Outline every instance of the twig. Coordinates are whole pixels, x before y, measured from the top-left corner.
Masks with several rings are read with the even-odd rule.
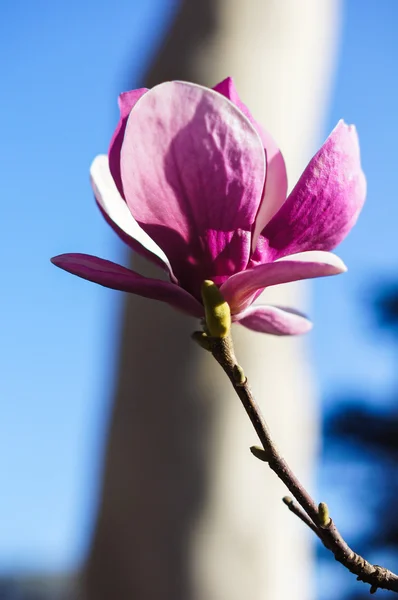
[[[309,526],[316,533],[323,543],[333,554],[336,560],[357,576],[357,579],[369,584],[371,593],[375,593],[379,587],[398,593],[398,576],[387,569],[370,563],[351,549],[344,540],[331,519],[325,520],[324,516],[325,504],[321,511],[280,454],[272,438],[267,424],[255,400],[243,371],[236,360],[231,337],[208,337],[209,350],[228,376],[250,419],[263,447],[264,453],[261,457],[283,482],[297,501],[301,509],[294,505],[289,505],[290,510]]]
[[[321,540],[323,542],[319,529],[308,516],[301,507],[301,506],[294,501],[291,497],[285,496],[282,500],[289,510],[308,526]]]

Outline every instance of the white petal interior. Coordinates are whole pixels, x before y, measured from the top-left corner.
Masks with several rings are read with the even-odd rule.
[[[127,235],[134,239],[147,250],[162,260],[172,273],[171,266],[167,257],[163,251],[138,224],[132,215],[124,199],[121,197],[110,172],[107,155],[98,155],[94,160],[90,169],[90,177],[93,190],[97,201],[103,210],[116,225]]]
[[[333,253],[325,251],[307,251],[299,253],[285,256],[276,260],[275,262],[289,261],[308,262],[318,263],[322,264],[326,264],[336,268],[337,271],[344,272],[348,270],[342,259]]]

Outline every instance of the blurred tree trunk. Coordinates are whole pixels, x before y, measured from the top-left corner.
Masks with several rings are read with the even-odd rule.
[[[280,600],[288,598],[308,600],[312,595],[312,539],[280,502],[285,490],[266,467],[250,455],[249,446],[257,440],[233,390],[210,356],[190,342],[190,333],[198,327],[196,322],[160,304],[130,295],[126,299],[118,385],[108,442],[99,515],[84,580],[87,600],[240,600],[247,598]],[[170,79],[185,79],[211,86],[231,74],[242,97],[257,118],[275,137],[285,154],[290,181],[294,183],[319,138],[332,67],[340,3],[333,0],[186,0],[148,76],[148,86]],[[234,327],[235,347],[282,451],[305,483],[310,485],[317,438],[317,410],[308,366],[304,339],[277,339]],[[265,292],[267,300],[303,308],[303,287],[291,285]],[[134,267],[159,277],[158,273],[134,256]]]

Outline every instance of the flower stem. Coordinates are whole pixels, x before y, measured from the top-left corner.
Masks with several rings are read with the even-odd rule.
[[[336,560],[357,576],[357,579],[369,584],[373,593],[379,588],[390,590],[398,593],[398,576],[387,569],[370,563],[353,551],[344,540],[331,519],[324,519],[327,512],[327,504],[321,503],[319,511],[318,506],[303,486],[279,452],[275,443],[272,438],[269,428],[257,404],[241,366],[237,363],[231,336],[221,338],[209,337],[209,350],[228,376],[249,417],[265,452],[257,457],[265,461],[286,486],[297,501],[298,505],[291,500],[285,502],[293,512],[317,534],[326,548],[332,552]]]

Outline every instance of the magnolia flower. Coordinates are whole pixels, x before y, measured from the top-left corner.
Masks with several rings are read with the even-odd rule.
[[[148,278],[118,264],[93,256],[82,254],[64,254],[51,259],[55,265],[80,277],[107,287],[162,301],[199,319],[205,316],[200,291],[203,280],[214,280],[231,309],[232,320],[254,330],[279,335],[304,333],[311,328],[310,320],[292,309],[252,303],[267,286],[341,273],[346,270],[344,263],[330,251],[345,237],[355,223],[364,201],[366,186],[360,163],[359,146],[355,128],[340,122],[307,166],[293,190],[287,198],[287,177],[283,158],[274,141],[253,118],[238,96],[232,81],[229,77],[212,89],[186,82],[165,82],[150,90],[140,89],[124,93],[119,98],[120,120],[111,142],[108,156],[98,156],[91,166],[91,180],[96,200],[106,220],[129,247],[164,269],[169,281]]]

